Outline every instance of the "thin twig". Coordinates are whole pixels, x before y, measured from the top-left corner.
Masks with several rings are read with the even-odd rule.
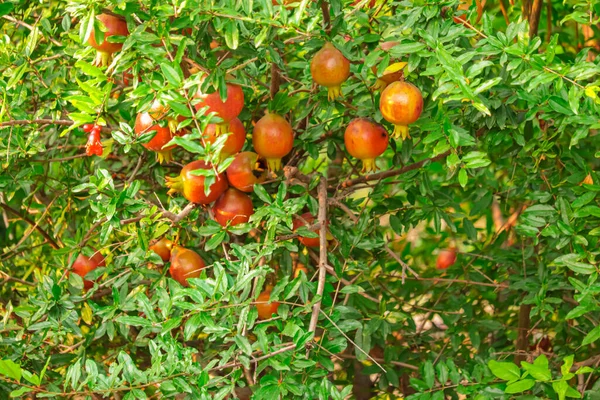
[[[318,218],[320,224],[319,235],[320,242],[319,261],[318,270],[319,268],[317,291],[315,297],[319,298],[313,306],[313,309],[309,326],[309,332],[315,332],[321,307],[321,299],[324,289],[327,271],[326,272],[327,258],[327,228],[326,224],[327,218],[327,183],[325,178],[321,176],[318,188],[318,201],[319,203]]]
[[[16,216],[34,227],[46,240],[54,249],[59,249],[60,247],[54,239],[42,228],[38,224],[27,217],[23,215],[18,211],[7,205],[3,203],[0,203],[0,207]]]

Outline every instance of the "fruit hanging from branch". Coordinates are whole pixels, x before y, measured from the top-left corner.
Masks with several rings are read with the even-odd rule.
[[[189,287],[188,278],[196,278],[200,276],[202,270],[205,266],[205,263],[199,254],[192,250],[179,246],[175,246],[173,249],[171,259],[171,264],[169,271],[171,277],[185,287]]]
[[[206,175],[214,175],[215,171],[211,171],[212,166],[201,160],[197,160],[190,163],[183,167],[179,176],[173,178],[167,177],[167,185],[169,188],[168,194],[181,193],[188,201],[198,204],[209,204],[216,200],[228,187],[227,179],[223,173],[216,174],[215,181],[211,184],[207,194],[205,191],[205,185]]]
[[[375,84],[372,86],[372,90],[376,91],[380,91],[386,88],[390,84],[394,82],[402,80],[404,75],[403,70],[407,63],[405,62],[397,62],[389,65],[377,79]],[[374,65],[374,73],[377,74],[376,68]]]
[[[265,320],[271,318],[273,314],[276,314],[280,303],[275,301],[274,303],[270,301],[271,294],[271,290],[265,290],[258,296],[256,302],[256,306],[258,313],[258,318],[261,320]]]
[[[168,262],[171,257],[171,253],[173,244],[171,240],[170,240],[165,237],[163,237],[152,245],[151,245],[149,249],[159,255],[164,262]]]
[[[274,172],[281,169],[281,159],[288,154],[289,154],[293,147],[294,137],[292,127],[288,121],[278,114],[268,113],[258,121],[254,127],[252,139],[254,148],[257,154],[266,160],[269,171]]]
[[[213,207],[214,218],[221,226],[233,226],[248,222],[254,211],[253,203],[250,197],[244,193],[234,188],[229,188],[217,199]]]
[[[380,97],[380,110],[384,118],[389,122],[396,126],[392,135],[395,138],[405,139],[410,138],[408,125],[417,121],[421,114],[423,109],[423,98],[420,90],[415,86],[408,82],[401,81],[394,82],[385,88]]]
[[[252,192],[255,184],[263,182],[266,177],[266,171],[263,165],[260,163],[258,154],[251,152],[241,152],[236,155],[233,161],[227,169],[226,172],[229,183],[234,187],[244,192]]]
[[[227,96],[226,100],[222,100],[218,91],[209,94],[198,91],[195,96],[195,97],[201,100],[195,106],[197,111],[207,106],[208,108],[204,115],[208,115],[212,112],[216,113],[217,116],[224,120],[216,125],[215,130],[216,135],[223,133],[228,131],[230,121],[238,116],[241,112],[244,106],[244,94],[240,86],[232,83],[227,83]]]
[[[155,101],[148,112],[139,113],[136,118],[134,130],[138,136],[154,131],[156,132],[153,138],[146,143],[142,144],[146,149],[157,152],[157,158],[160,163],[170,162],[172,158],[172,149],[176,146],[163,147],[169,143],[176,134],[177,120],[171,118],[166,120],[166,115],[168,110],[157,101]]]
[[[342,96],[341,89],[341,84],[347,80],[350,74],[350,62],[338,49],[334,47],[332,43],[328,42],[314,55],[310,65],[310,69],[313,80],[318,84],[328,88],[328,98],[330,101]]]
[[[246,136],[246,132],[241,121],[236,117],[231,120],[227,132],[227,138],[220,152],[220,159],[222,160],[228,157],[236,154],[241,151],[244,145]],[[208,124],[203,135],[205,142],[212,144],[216,141],[218,136],[217,131],[218,127],[217,124]]]
[[[370,172],[376,170],[375,159],[385,151],[389,142],[388,134],[384,127],[365,118],[356,118],[350,122],[345,131],[344,140],[347,151],[354,157],[362,160],[363,164],[362,172]]]
[[[441,270],[445,270],[451,266],[456,262],[457,256],[456,252],[454,248],[448,248],[450,249],[441,250],[438,255],[436,262],[436,268]]]
[[[307,212],[303,214],[299,217],[293,218],[293,228],[294,232],[303,226],[308,227],[316,223],[315,218],[312,214]],[[320,237],[311,237],[299,236],[298,239],[302,244],[308,247],[320,247]],[[333,239],[333,237],[327,231],[327,240]],[[313,229],[313,233],[319,234],[319,229]]]
[[[107,39],[112,36],[128,36],[129,34],[126,22],[122,19],[116,16],[108,14],[101,14],[95,17],[99,22],[105,28],[103,41],[99,43],[96,41],[95,32],[95,28],[92,29],[89,37],[88,38],[88,44],[97,50],[97,55],[93,65],[102,66],[108,66],[112,60],[112,55],[122,49],[123,45],[122,43],[110,43]]]
[[[96,268],[105,266],[105,260],[103,256],[97,251],[90,257],[86,256],[82,253],[77,257],[72,267],[72,271],[83,278],[90,272],[96,269]],[[84,287],[85,290],[88,290],[93,287],[94,282],[89,280],[83,279]]]
[[[93,125],[89,132],[88,140],[85,147],[86,149],[86,155],[90,156],[95,155],[101,156],[103,153],[103,148],[102,144],[100,140],[101,127],[97,125]],[[86,130],[86,126],[84,126],[84,131]]]

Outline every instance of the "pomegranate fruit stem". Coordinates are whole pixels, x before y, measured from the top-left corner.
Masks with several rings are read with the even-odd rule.
[[[373,159],[364,159],[362,160],[363,164],[363,167],[361,172],[373,172],[377,170],[377,169],[374,157]]]
[[[169,188],[168,195],[172,195],[176,193],[183,193],[184,186],[183,183],[183,179],[180,174],[176,177],[166,177],[166,186]]]
[[[392,137],[402,140],[408,139],[410,138],[408,126],[404,125],[395,125],[395,128],[392,134]]]
[[[328,100],[331,101],[335,100],[338,97],[343,97],[341,90],[341,85],[336,85],[338,86],[334,86],[328,87]]]
[[[273,159],[266,158],[268,170],[271,172],[275,172],[280,170],[281,168],[281,158]]]

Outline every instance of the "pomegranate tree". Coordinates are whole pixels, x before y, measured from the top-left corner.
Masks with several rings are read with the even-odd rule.
[[[258,318],[261,320],[265,320],[271,318],[273,314],[276,314],[280,303],[278,302],[271,302],[270,300],[271,294],[271,290],[265,290],[257,297],[256,302],[256,306],[258,313]]]
[[[384,118],[389,122],[396,125],[392,137],[405,139],[410,138],[409,134],[408,125],[417,121],[421,114],[423,109],[423,98],[420,90],[412,84],[404,81],[399,81],[389,84],[383,91],[380,98],[380,110]]]
[[[207,106],[208,108],[204,114],[207,115],[213,112],[224,121],[215,125],[215,131],[217,135],[228,131],[230,121],[237,117],[243,109],[244,103],[244,94],[240,86],[232,83],[227,83],[227,96],[226,100],[222,100],[218,91],[208,94],[200,91],[196,93],[195,97],[201,100],[195,105],[197,111]]]
[[[348,59],[337,49],[329,42],[328,42],[316,53],[311,61],[310,69],[313,80],[320,85],[328,88],[328,99],[331,100],[341,96],[341,84],[347,80],[350,74],[350,64]]]
[[[97,43],[95,36],[95,28],[91,30],[91,32],[88,38],[88,44],[97,50],[97,55],[94,64],[104,66],[110,64],[113,54],[121,50],[123,45],[122,43],[110,43],[107,39],[112,36],[128,36],[129,33],[126,22],[122,19],[116,16],[108,14],[101,14],[95,17],[103,27],[104,38],[102,42]]]
[[[90,272],[96,269],[96,268],[105,266],[105,260],[103,256],[97,251],[90,257],[86,256],[82,253],[77,257],[72,267],[72,271],[83,278]],[[88,290],[93,287],[93,281],[83,279],[84,287],[85,290]]]
[[[242,122],[236,117],[230,121],[228,129],[228,136],[220,152],[220,158],[223,159],[236,154],[241,151],[245,143],[246,133]],[[204,131],[203,137],[206,142],[213,144],[216,140],[218,136],[217,132],[218,128],[218,124],[209,124]]]
[[[239,190],[246,192],[252,192],[253,190],[254,184],[264,182],[267,173],[259,161],[259,156],[253,152],[241,152],[235,156],[234,160],[227,169],[226,172],[228,180],[231,185]]]
[[[211,184],[207,194],[205,191],[205,176],[194,172],[198,170],[210,170],[212,166],[201,160],[190,162],[183,167],[179,176],[172,178],[167,176],[167,185],[169,188],[169,194],[180,193],[189,201],[198,204],[209,204],[216,200],[228,187],[228,183],[224,174],[217,174],[215,182]]]
[[[142,144],[147,149],[156,152],[158,161],[162,163],[171,161],[172,157],[172,150],[175,146],[164,147],[170,142],[176,133],[177,121],[174,119],[165,119],[168,110],[163,106],[159,102],[155,101],[148,112],[139,113],[136,118],[134,129],[137,136],[153,131],[157,132],[149,142]]]
[[[444,270],[448,268],[453,265],[456,261],[457,257],[456,250],[453,248],[448,248],[450,249],[441,250],[438,255],[436,262],[437,269]]]
[[[254,211],[253,203],[250,197],[244,193],[234,188],[229,188],[218,198],[213,207],[213,212],[215,220],[222,226],[233,226],[248,222]]]
[[[350,122],[345,131],[344,138],[345,145],[347,150],[352,156],[362,160],[363,164],[362,172],[368,172],[376,170],[375,158],[382,154],[386,150],[389,140],[388,134],[384,127],[365,118],[356,118]]]
[[[289,153],[293,149],[294,135],[290,123],[281,116],[273,113],[268,113],[258,121],[254,127],[252,139],[254,148],[257,154],[266,159],[268,169],[273,172],[281,169],[281,159]]]
[[[187,279],[199,277],[203,268],[205,267],[205,263],[199,254],[192,250],[179,246],[173,248],[171,259],[171,264],[169,271],[171,277],[185,287],[189,286]]]

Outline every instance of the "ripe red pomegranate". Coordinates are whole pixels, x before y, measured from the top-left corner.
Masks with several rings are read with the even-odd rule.
[[[244,193],[234,188],[229,188],[216,201],[213,207],[214,218],[221,226],[233,226],[248,222],[251,216],[254,212],[253,204],[251,198]]]
[[[368,5],[369,8],[374,8],[377,0],[370,0],[366,5]],[[350,5],[355,6],[359,4],[361,0],[356,0]]]
[[[202,270],[205,266],[205,263],[199,254],[192,250],[178,246],[175,246],[172,251],[171,264],[169,270],[171,277],[185,287],[189,286],[187,279],[190,278],[196,278],[200,276]]]
[[[392,135],[393,137],[403,139],[410,138],[408,130],[408,125],[417,121],[421,114],[423,109],[423,98],[421,92],[417,87],[410,83],[401,81],[390,83],[383,91],[380,98],[380,110],[384,118],[389,122],[395,125],[395,129]]]
[[[200,99],[200,102],[195,105],[197,111],[204,107],[208,106],[205,116],[212,112],[213,112],[224,121],[216,125],[216,135],[227,131],[230,121],[238,116],[242,110],[244,105],[244,94],[240,86],[232,83],[227,83],[227,99],[223,102],[218,91],[209,94],[205,93],[197,92],[195,97]]]
[[[452,248],[449,249],[441,250],[438,255],[436,262],[437,269],[444,270],[448,268],[455,263],[457,256],[456,251]]]
[[[259,163],[259,156],[253,152],[242,152],[235,156],[234,160],[226,170],[227,177],[231,185],[239,190],[246,192],[252,192],[254,184],[263,182],[265,179],[265,171]]]
[[[229,122],[228,136],[220,153],[220,158],[223,159],[236,154],[241,151],[245,143],[246,133],[242,122],[236,117]],[[218,135],[217,132],[217,124],[209,124],[204,131],[204,140],[209,143],[213,144],[216,140]]]
[[[271,292],[270,290],[265,290],[257,297],[256,301],[256,305],[258,313],[258,318],[261,320],[265,320],[271,318],[273,314],[276,314],[280,303],[278,302],[270,302]]]
[[[97,125],[93,125],[89,132],[88,141],[86,144],[86,155],[90,156],[95,155],[101,156],[103,153],[103,148],[102,144],[100,140],[101,127]],[[84,132],[86,128],[84,125]]]
[[[346,148],[352,156],[362,160],[363,164],[362,172],[368,172],[376,170],[375,158],[382,154],[386,149],[388,145],[389,139],[387,132],[382,126],[364,118],[356,118],[350,122],[345,131],[344,138]]]
[[[308,227],[316,223],[315,218],[311,213],[305,213],[300,216],[302,218],[294,218],[293,223],[293,230],[295,231],[302,226]],[[299,235],[298,239],[302,244],[308,247],[320,247],[320,241],[319,237],[311,238],[300,236]],[[319,234],[319,228],[312,231]]]
[[[277,114],[268,113],[258,121],[254,127],[253,136],[253,145],[257,154],[266,159],[269,171],[277,171],[281,169],[281,159],[289,153],[293,149],[294,136],[291,125],[284,118]]]
[[[99,44],[96,42],[94,29],[93,28],[88,39],[88,44],[97,50],[97,56],[94,62],[95,65],[100,65],[105,66],[111,63],[113,54],[121,50],[123,45],[122,43],[111,43],[106,40],[111,36],[128,36],[129,33],[126,22],[121,18],[108,14],[101,14],[95,17],[106,29],[104,33],[104,40]]]
[[[228,187],[228,183],[225,175],[221,173],[216,176],[216,181],[210,186],[208,194],[205,194],[205,177],[201,175],[196,175],[192,174],[193,171],[203,169],[208,170],[213,167],[201,160],[190,162],[183,168],[179,176],[174,178],[167,177],[167,185],[169,188],[169,194],[177,193],[181,193],[185,198],[191,202],[199,204],[208,204],[216,200]]]
[[[165,118],[168,110],[158,102],[155,101],[148,112],[139,113],[136,118],[134,130],[138,136],[152,131],[156,132],[155,136],[147,143],[141,144],[147,149],[157,153],[157,158],[160,163],[172,161],[172,150],[175,146],[164,147],[176,134],[177,121],[173,119],[168,119],[166,126],[162,126],[158,123]]]
[[[96,268],[105,266],[105,260],[103,256],[97,251],[90,257],[86,257],[83,253],[79,254],[72,267],[72,271],[83,278],[90,272],[96,269]],[[93,287],[94,282],[84,279],[84,289],[88,290]]]
[[[314,56],[311,62],[310,67],[311,74],[315,82],[320,85],[328,88],[328,99],[331,100],[341,96],[341,84],[347,80],[350,74],[350,64],[348,59],[344,57],[345,56],[328,41]]]
[[[152,245],[151,245],[149,249],[154,252],[162,258],[163,262],[169,261],[171,257],[172,245],[173,245],[172,241],[164,237]]]

